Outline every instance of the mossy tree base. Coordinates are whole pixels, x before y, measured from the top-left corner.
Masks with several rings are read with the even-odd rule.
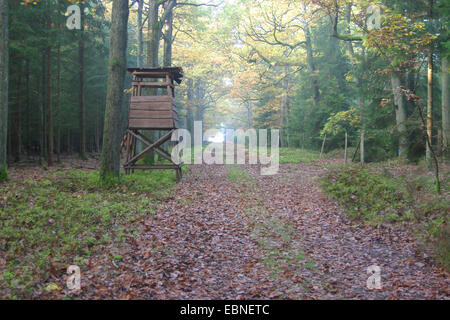
[[[7,169],[6,165],[5,167],[0,167],[0,183],[4,182],[8,180]]]

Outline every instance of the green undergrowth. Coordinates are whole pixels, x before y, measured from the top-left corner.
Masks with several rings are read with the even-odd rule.
[[[7,169],[7,168],[5,165],[4,167],[0,167],[0,183],[1,183],[8,180]]]
[[[265,210],[264,206],[260,205],[259,206],[251,207],[246,210],[246,214],[256,217],[263,215],[265,217],[264,222],[256,222],[254,226],[253,236],[256,240],[263,253],[263,262],[266,269],[270,271],[271,277],[275,279],[283,279],[291,275],[292,270],[298,270],[303,267],[307,268],[315,263],[306,257],[302,249],[295,246],[293,242],[295,235],[295,229],[293,224]]]
[[[241,166],[235,165],[230,165],[226,167],[227,173],[227,178],[234,182],[235,183],[242,185],[252,186],[255,182],[254,178],[245,170],[240,167]]]
[[[436,257],[446,268],[450,268],[450,236],[449,221],[450,203],[448,195],[436,195],[433,177],[425,174],[412,174],[408,172],[394,176],[382,163],[368,168],[364,169],[356,165],[342,166],[342,165],[331,167],[326,176],[322,179],[321,186],[324,191],[339,202],[350,217],[372,225],[378,225],[384,223],[395,223],[408,222],[414,226],[414,230],[425,245],[431,245],[435,250]],[[449,190],[449,173],[447,172],[443,180],[442,190]]]
[[[280,148],[280,163],[289,163],[308,162],[312,162],[318,160],[320,155],[320,152],[309,150],[302,149],[286,148]]]
[[[281,217],[278,213],[269,211],[264,204],[264,199],[260,199],[258,195],[258,182],[243,168],[237,165],[235,166],[227,166],[227,178],[231,180],[236,186],[242,187],[243,192],[240,194],[246,200],[246,207],[244,213],[249,220],[248,222],[251,229],[253,239],[257,242],[262,254],[262,262],[272,278],[281,281],[294,278],[297,271],[315,266],[314,261],[310,260],[304,253],[303,249],[294,244],[296,233],[293,223]],[[300,288],[303,293],[306,289],[304,282],[310,282],[306,278],[300,283],[295,281],[293,285],[292,290]],[[283,294],[281,298],[287,298],[287,294]]]
[[[137,172],[131,175],[121,177],[121,184],[107,187],[100,186],[98,172],[87,172],[80,170],[61,170],[46,173],[38,178],[26,178],[18,184],[10,183],[0,187],[0,266],[0,296],[4,298],[27,298],[34,292],[42,290],[45,283],[50,276],[61,276],[69,264],[83,265],[88,258],[100,252],[109,246],[119,246],[128,237],[136,236],[141,226],[140,220],[153,213],[158,200],[168,197],[175,180],[175,173],[171,171]]]
[[[292,148],[280,148],[280,163],[294,163],[305,162],[307,163],[316,161],[322,159],[344,159],[345,153],[343,149],[336,149],[331,151],[327,153],[322,154],[322,158],[320,155],[320,151]],[[351,161],[352,156],[354,152],[354,148],[349,148],[347,152],[347,156],[349,161]]]

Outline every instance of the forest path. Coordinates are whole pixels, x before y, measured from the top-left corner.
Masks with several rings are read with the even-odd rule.
[[[428,298],[449,299],[449,275],[417,256],[414,240],[405,232],[395,227],[377,228],[359,225],[345,216],[336,204],[321,193],[318,179],[326,170],[322,163],[281,164],[279,174],[272,176],[260,176],[258,166],[193,166],[182,183],[177,186],[172,197],[161,205],[154,218],[145,222],[146,231],[138,237],[120,262],[114,264],[116,268],[90,284],[87,296],[152,299],[396,299]],[[366,288],[367,268],[377,264],[381,269],[381,290],[372,291]]]

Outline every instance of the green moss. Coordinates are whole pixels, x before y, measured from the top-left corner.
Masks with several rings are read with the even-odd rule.
[[[113,186],[119,184],[120,184],[120,174],[118,177],[115,172],[107,171],[109,172],[103,172],[100,174],[99,183],[100,185],[105,186]]]
[[[424,175],[413,175],[409,174],[394,176],[386,169],[378,170],[362,169],[357,166],[348,165],[348,167],[338,166],[331,168],[321,182],[322,189],[328,194],[335,199],[344,207],[346,214],[365,223],[376,225],[383,223],[397,223],[403,221],[408,221],[414,223],[414,231],[424,246],[431,246],[435,249],[436,257],[446,268],[450,268],[450,231],[448,226],[450,202],[445,196],[440,196],[435,193],[432,177]],[[443,182],[443,186],[448,189],[449,178],[448,173]]]
[[[6,262],[5,267],[0,275],[0,292],[9,292],[7,297],[28,298],[48,277],[50,270],[61,270],[61,277],[67,265],[76,264],[81,267],[91,256],[102,254],[102,247],[108,246],[119,250],[127,237],[135,237],[142,226],[139,221],[152,214],[158,202],[168,197],[171,188],[175,182],[175,175],[168,172],[140,172],[124,177],[121,184],[106,186],[99,184],[99,172],[87,172],[80,170],[64,170],[45,173],[39,180],[24,179],[20,184],[10,183],[0,187],[2,213],[0,217],[0,249]]]
[[[371,173],[367,170],[355,167],[343,168],[331,170],[322,182],[322,188],[329,194],[344,206],[348,215],[354,218],[359,218],[372,224],[378,224],[386,220],[393,222],[398,221],[403,212],[410,207],[410,198],[407,193],[405,187],[386,176]]]
[[[7,169],[6,165],[5,167],[0,167],[0,183],[4,182],[8,180]]]
[[[111,59],[109,65],[111,69],[117,67],[115,66],[119,66],[120,65],[118,60],[115,59]]]
[[[227,178],[231,180],[235,183],[242,186],[250,187],[254,186],[256,182],[254,178],[245,170],[243,169],[238,165],[231,165],[226,167],[227,173]]]

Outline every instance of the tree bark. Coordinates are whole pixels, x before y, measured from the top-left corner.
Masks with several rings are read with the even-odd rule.
[[[187,110],[186,118],[187,126],[187,130],[192,133],[193,132],[194,122],[193,107],[194,103],[193,99],[194,99],[193,79],[188,79],[187,82]]]
[[[30,103],[30,61],[28,58],[26,61],[25,87],[26,93],[26,119],[25,130],[26,144],[26,148],[27,158],[30,154],[31,143],[30,130],[30,125],[31,127],[30,118],[30,114],[31,110]]]
[[[321,159],[323,154],[326,142],[327,136],[325,133],[323,140],[320,154],[319,158]]]
[[[166,10],[170,10],[170,12],[168,12],[166,24],[166,29],[164,39],[164,56],[163,65],[166,67],[170,67],[172,63],[172,54],[173,32],[173,10],[169,8],[168,9],[166,5]]]
[[[428,169],[432,169],[432,153],[431,146],[433,142],[432,138],[433,122],[433,51],[430,47],[430,51],[428,55],[428,74],[427,97],[427,114],[426,123],[427,135],[429,140],[429,144],[426,144],[426,164]]]
[[[448,79],[449,75],[448,58],[444,56],[442,59],[442,77],[441,81],[442,89],[442,133],[443,137],[442,141],[443,151],[443,157],[446,162],[450,161],[450,145],[449,147],[450,139],[450,91]]]
[[[158,13],[159,13],[159,7],[160,3],[156,0],[151,0],[149,4],[148,23],[148,35],[147,58],[147,65],[150,67],[159,67],[159,52],[161,29]],[[154,130],[150,130],[149,134],[152,141],[157,140],[157,132]],[[153,151],[152,153],[148,155],[150,163],[154,164],[156,160],[156,155]],[[157,89],[150,89],[148,94],[157,94]]]
[[[433,161],[433,152],[432,148],[433,142],[432,136],[433,132],[433,91],[434,87],[433,82],[433,63],[434,43],[430,43],[428,54],[427,77],[427,106],[426,129],[428,138],[426,146],[426,165],[428,169],[432,169]],[[428,15],[430,22],[434,21],[433,20],[433,8],[434,0],[429,0]]]
[[[123,92],[126,67],[127,34],[128,18],[128,0],[114,0],[112,11],[111,34],[110,45],[108,82],[105,117],[102,154],[101,155],[101,164],[100,175],[102,183],[109,184],[120,179],[120,145],[122,136],[122,132],[119,130],[121,121],[121,108],[124,96]]]
[[[320,99],[320,95],[317,77],[316,74],[316,70],[314,62],[312,46],[311,34],[310,33],[309,27],[305,27],[306,48],[307,54],[307,66],[311,82],[313,93],[313,103],[315,107],[318,105]]]
[[[61,156],[61,47],[60,43],[58,43],[57,52],[57,118],[56,139],[56,146],[57,162],[61,162],[60,154]]]
[[[80,3],[81,13],[81,26],[79,44],[79,64],[80,68],[79,77],[79,121],[80,137],[80,141],[79,152],[80,158],[85,159],[86,146],[85,123],[85,96],[84,73],[85,63],[84,54],[84,50],[85,46],[84,41],[84,5]]]
[[[41,93],[40,98],[41,99],[40,104],[40,156],[39,161],[41,166],[43,160],[46,160],[46,145],[47,141],[46,139],[47,135],[46,122],[46,83],[46,56],[45,51],[42,55],[42,81],[39,87],[39,92]]]
[[[399,135],[399,144],[398,155],[404,157],[407,155],[408,147],[406,124],[407,117],[405,104],[405,100],[404,96],[401,91],[401,78],[400,73],[396,71],[391,71],[391,80],[392,88],[394,96],[394,108],[396,116],[397,131]]]
[[[51,63],[51,54],[50,35],[48,35],[49,44],[46,49],[47,59],[47,110],[48,110],[47,114],[48,136],[48,145],[47,152],[48,166],[53,166],[53,129],[52,98]],[[47,15],[47,29],[50,33],[51,25],[51,13],[49,8]]]
[[[360,111],[361,123],[361,128],[360,141],[358,145],[358,149],[360,149],[360,161],[363,166],[365,162],[365,146],[364,142],[365,138],[365,122],[363,109],[364,107],[362,101],[362,96],[360,88],[361,82],[360,78],[355,74],[355,85],[358,91],[357,94],[357,104]],[[350,24],[352,8],[352,3],[348,3],[346,11],[346,20],[348,24],[347,33],[349,36],[351,33],[350,28]],[[351,63],[353,64],[355,63],[354,58],[354,50],[353,46],[352,41],[347,41],[347,48]]]
[[[160,37],[160,24],[158,18],[159,1],[151,0],[149,4],[148,23],[148,36],[147,59],[147,63],[149,67],[158,67],[158,58]]]
[[[138,0],[138,51],[137,64],[138,68],[142,68],[143,66],[143,17],[142,19],[143,14],[143,10],[144,0]]]
[[[22,129],[22,123],[23,105],[22,100],[23,102],[22,87],[22,76],[23,72],[22,67],[22,63],[20,63],[18,78],[17,91],[19,95],[17,98],[17,106],[16,129],[16,143],[14,155],[14,160],[15,162],[19,162],[21,157],[22,151],[22,143],[23,139],[22,138],[23,134]]]
[[[361,130],[360,145],[360,161],[361,165],[364,165],[365,161],[365,129]]]
[[[8,0],[0,0],[0,182],[7,180],[7,136],[8,128],[7,130],[8,120],[8,62],[9,58],[8,47]]]
[[[345,140],[344,159],[344,163],[347,164],[348,160],[348,134],[346,129],[345,134]]]
[[[287,146],[288,128],[288,119],[289,113],[288,115],[289,101],[288,102],[289,94],[289,81],[288,77],[289,71],[289,67],[285,66],[287,67],[284,67],[284,75],[285,75],[282,81],[282,90],[283,90],[281,102],[281,128],[280,137],[281,147],[285,147]]]

